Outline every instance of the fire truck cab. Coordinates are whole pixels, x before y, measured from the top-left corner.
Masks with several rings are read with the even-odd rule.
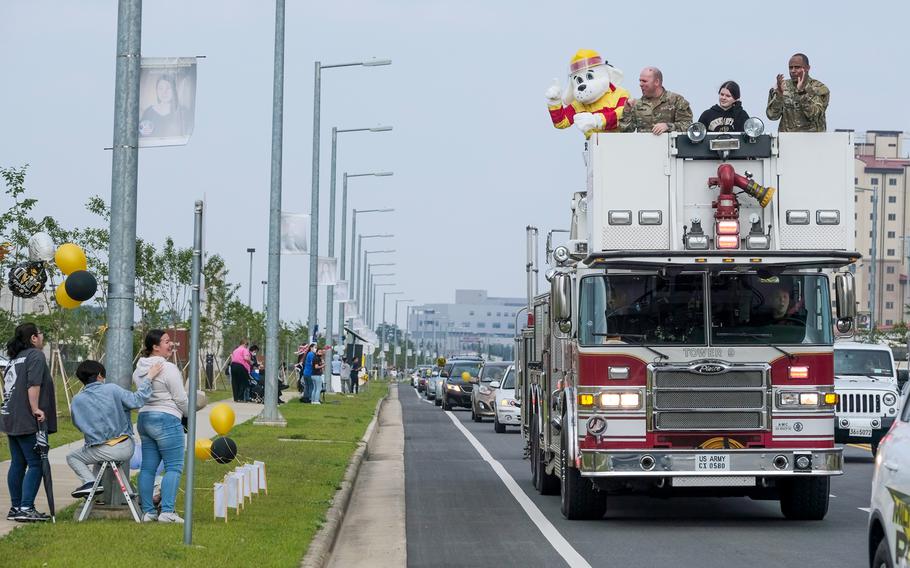
[[[834,333],[849,334],[856,311],[851,266],[860,256],[854,249],[853,139],[851,133],[743,133],[707,134],[694,125],[687,134],[596,134],[586,144],[587,190],[573,195],[569,241],[553,251],[546,293],[529,296],[528,324],[520,336],[517,391],[534,486],[542,493],[561,494],[563,514],[570,519],[600,518],[606,510],[608,494],[632,492],[672,495],[748,496],[758,499],[779,499],[785,518],[821,520],[827,512],[830,476],[842,474],[842,450],[835,447]]]

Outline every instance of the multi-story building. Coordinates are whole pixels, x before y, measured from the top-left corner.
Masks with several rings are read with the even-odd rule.
[[[855,153],[856,249],[864,255],[856,267],[857,296],[860,314],[871,314],[873,309],[869,302],[874,292],[874,321],[877,326],[887,328],[907,320],[905,304],[910,303],[908,282],[910,247],[910,200],[907,195],[910,187],[910,161],[904,152],[902,131],[867,131],[864,140],[856,142]],[[875,257],[873,270],[873,238],[875,238]],[[873,274],[875,284],[873,292]]]
[[[410,309],[409,327],[413,341],[422,352],[450,356],[465,353],[486,353],[491,346],[514,347],[517,314],[528,302],[523,298],[489,297],[486,290],[455,290],[455,303],[438,303],[415,306]]]

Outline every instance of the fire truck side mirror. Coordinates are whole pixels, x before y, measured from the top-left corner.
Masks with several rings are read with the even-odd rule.
[[[835,278],[835,298],[837,321],[836,325],[837,329],[840,333],[847,333],[853,328],[853,321],[856,315],[856,304],[854,282],[854,278],[852,273],[838,274]]]
[[[571,280],[568,275],[562,274],[555,274],[551,282],[551,307],[555,321],[565,321],[571,319]]]

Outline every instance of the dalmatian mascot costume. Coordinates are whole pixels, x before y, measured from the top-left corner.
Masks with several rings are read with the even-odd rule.
[[[628,92],[620,86],[624,73],[603,60],[596,51],[583,49],[577,52],[570,62],[569,71],[569,85],[563,93],[556,79],[545,95],[554,128],[564,129],[574,124],[588,138],[595,132],[607,132],[616,131],[623,107],[630,96]]]

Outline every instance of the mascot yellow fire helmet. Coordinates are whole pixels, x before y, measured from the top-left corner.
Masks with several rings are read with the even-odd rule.
[[[604,64],[604,61],[596,51],[588,49],[579,49],[570,61],[569,75],[585,69],[599,65]]]

